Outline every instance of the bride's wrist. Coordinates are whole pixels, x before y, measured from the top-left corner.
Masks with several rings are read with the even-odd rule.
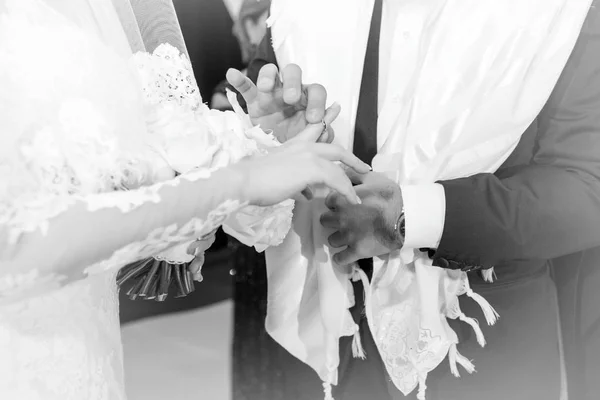
[[[227,197],[227,200],[236,200],[245,203],[249,201],[249,191],[247,190],[248,184],[248,172],[242,167],[236,164],[218,170],[215,173],[217,182],[221,182]]]

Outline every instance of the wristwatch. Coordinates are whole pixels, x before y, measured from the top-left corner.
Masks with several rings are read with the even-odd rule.
[[[395,224],[395,228],[394,226],[395,231],[398,235],[402,244],[403,245],[405,241],[405,212],[404,207],[403,207],[398,219]]]

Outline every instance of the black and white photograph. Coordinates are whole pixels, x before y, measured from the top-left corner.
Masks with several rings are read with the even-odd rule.
[[[0,400],[600,400],[600,0],[0,0]]]

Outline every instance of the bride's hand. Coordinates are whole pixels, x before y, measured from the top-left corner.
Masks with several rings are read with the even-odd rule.
[[[348,151],[336,145],[323,143],[311,143],[311,138],[318,138],[323,129],[322,124],[314,124],[307,127],[299,136],[304,140],[294,140],[287,143],[270,151],[268,155],[246,159],[231,167],[240,174],[242,185],[242,199],[254,205],[266,206],[273,205],[292,197],[303,191],[312,185],[323,184],[343,195],[354,205],[360,202],[349,179],[341,166],[335,163],[340,162],[361,174],[369,172],[371,168]]]

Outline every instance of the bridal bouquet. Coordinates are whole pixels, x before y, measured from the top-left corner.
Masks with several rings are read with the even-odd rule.
[[[160,45],[153,54],[139,53],[135,58],[146,100],[146,122],[150,146],[159,155],[159,166],[154,165],[159,180],[170,179],[177,175],[199,170],[213,171],[237,162],[248,156],[259,156],[280,144],[274,136],[253,125],[238,103],[234,93],[228,91],[228,98],[235,111],[214,111],[202,104],[196,86],[191,82],[189,61],[170,45]],[[194,290],[194,280],[201,281],[201,275],[191,273],[190,266],[194,263],[200,267],[204,259],[203,253],[212,243],[214,236],[213,232],[195,242],[174,247],[163,253],[127,266],[120,271],[117,280],[119,286],[130,284],[127,294],[132,299],[165,300],[172,286],[176,286],[176,297],[186,296]],[[289,200],[272,207],[246,206],[223,222],[224,230],[245,244],[262,251],[267,247],[281,243],[291,224],[293,201]]]

